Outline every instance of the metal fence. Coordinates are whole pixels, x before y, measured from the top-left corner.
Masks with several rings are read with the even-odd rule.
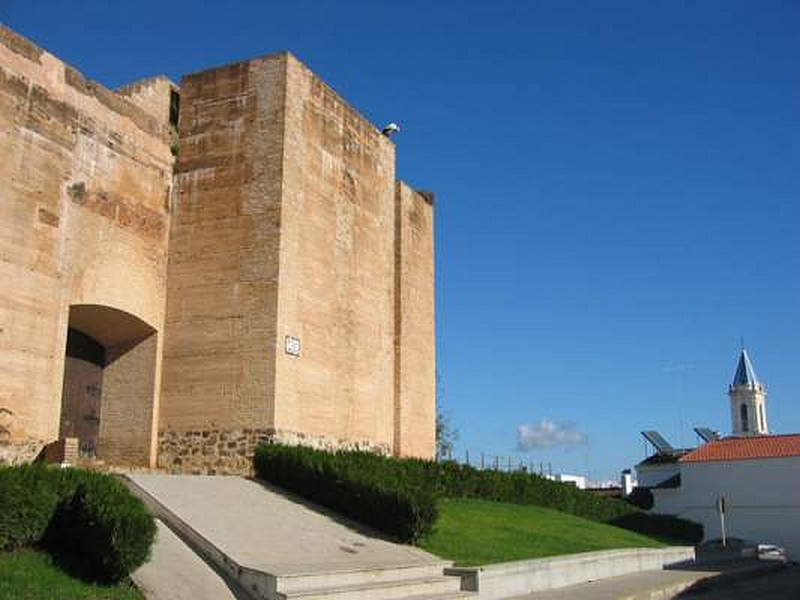
[[[495,470],[507,472],[519,472],[534,473],[543,476],[553,476],[552,462],[539,462],[531,460],[525,460],[519,456],[499,455],[491,453],[477,452],[471,452],[468,450],[461,456],[452,453],[440,460],[453,461],[483,470]]]

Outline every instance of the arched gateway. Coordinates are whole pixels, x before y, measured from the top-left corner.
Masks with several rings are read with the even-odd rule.
[[[83,304],[70,306],[64,368],[59,435],[60,439],[77,438],[80,456],[88,458],[95,458],[115,464],[148,465],[153,441],[153,418],[156,381],[157,333],[155,329],[134,315],[108,306]]]

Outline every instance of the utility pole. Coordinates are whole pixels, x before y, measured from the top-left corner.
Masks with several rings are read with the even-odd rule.
[[[725,521],[726,504],[724,496],[721,496],[717,498],[716,507],[720,517],[721,536],[723,549],[727,546],[727,539]]]

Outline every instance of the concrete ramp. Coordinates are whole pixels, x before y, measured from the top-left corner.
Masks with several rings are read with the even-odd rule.
[[[166,526],[161,521],[156,520],[158,531],[156,541],[153,547],[151,560],[132,573],[131,577],[136,585],[148,600],[250,600],[250,595],[239,587],[236,583],[218,573],[198,556]]]
[[[470,598],[472,594],[460,591],[460,578],[442,574],[450,564],[417,548],[388,542],[372,532],[276,488],[240,477],[131,474],[126,477],[131,487],[171,529],[199,555],[235,580],[254,598],[269,600],[365,600]]]

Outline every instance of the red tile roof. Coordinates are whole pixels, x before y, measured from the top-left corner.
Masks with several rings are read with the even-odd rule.
[[[752,459],[781,457],[800,456],[800,434],[791,434],[787,435],[769,435],[746,437],[729,437],[707,443],[694,450],[681,458],[679,462],[699,462],[745,460]]]

